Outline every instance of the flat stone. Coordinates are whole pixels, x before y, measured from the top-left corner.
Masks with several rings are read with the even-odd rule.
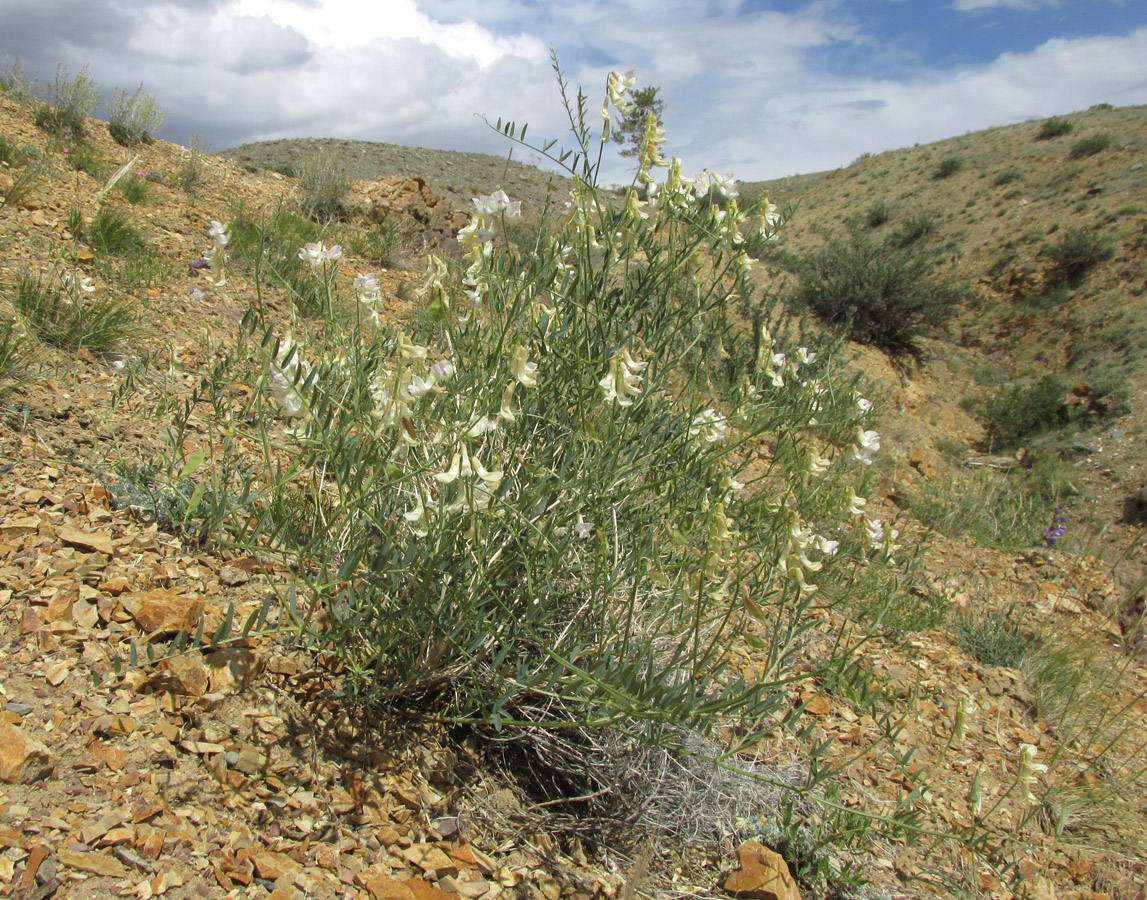
[[[162,660],[157,667],[157,671],[149,678],[149,683],[155,690],[165,690],[175,694],[197,697],[207,692],[210,681],[210,670],[198,651]]]
[[[413,895],[416,900],[456,900],[456,895],[449,894],[419,877],[413,877],[403,882]]]
[[[158,589],[144,592],[126,592],[120,596],[120,602],[144,632],[166,634],[182,632],[194,632],[204,611],[204,602],[202,598],[185,596],[176,591]]]
[[[285,874],[295,874],[303,870],[303,866],[295,860],[283,853],[264,851],[254,854],[250,857],[255,868],[256,874],[260,877],[274,882]]]
[[[109,532],[94,532],[90,533],[69,525],[63,525],[58,528],[57,535],[63,541],[74,546],[99,552],[109,556],[113,553],[114,548],[112,536]]]
[[[367,879],[364,886],[374,900],[416,900],[414,892],[403,882],[387,876],[381,875]]]
[[[0,721],[0,781],[7,783],[15,783],[28,784],[51,776],[55,767],[55,761],[49,749],[39,741],[24,735],[16,726],[4,721]]]
[[[57,853],[57,859],[59,863],[66,867],[105,876],[121,878],[127,874],[126,870],[121,862],[108,854],[103,852],[87,852],[70,850],[66,848],[60,848]]]
[[[739,868],[728,876],[723,888],[735,896],[749,900],[800,900],[799,891],[784,859],[778,854],[754,840],[744,842],[736,851]]]
[[[214,693],[235,693],[244,689],[262,668],[263,662],[262,656],[256,650],[245,648],[234,647],[219,650],[209,654],[206,661],[211,670],[210,675],[210,690]]]

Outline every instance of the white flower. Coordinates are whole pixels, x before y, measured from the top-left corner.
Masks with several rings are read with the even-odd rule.
[[[856,494],[850,490],[849,511],[853,516],[863,516],[867,500],[863,497]]]
[[[797,353],[797,354],[802,364],[811,364],[817,357],[817,353],[810,351],[804,347],[799,347]]]
[[[610,363],[607,373],[599,382],[605,393],[606,402],[616,402],[622,406],[630,406],[640,393],[643,379],[642,373],[647,366],[647,362],[634,359],[628,348],[624,348]]]
[[[298,258],[309,263],[314,271],[322,266],[324,262],[338,260],[342,254],[342,246],[335,244],[328,248],[321,241],[307,243],[304,247],[299,249]]]
[[[485,434],[496,431],[499,423],[497,419],[492,419],[487,416],[482,416],[473,422],[467,430],[466,435],[471,438],[478,438]]]
[[[421,345],[414,344],[404,332],[400,332],[398,336],[398,350],[403,359],[424,359],[427,355],[428,349]]]
[[[865,415],[873,409],[873,403],[869,400],[860,396],[857,400],[857,404],[861,415]]]
[[[503,213],[508,218],[521,217],[521,201],[511,201],[504,190],[499,190],[490,195],[471,199],[475,209],[479,216],[489,216],[493,217]]]
[[[516,420],[517,414],[514,405],[514,395],[518,381],[510,381],[504,391],[498,416],[499,421],[512,422]]]
[[[828,539],[819,535],[815,537],[815,543],[823,554],[827,557],[835,556],[839,549],[839,541]]]
[[[514,352],[511,363],[513,373],[518,382],[529,389],[537,386],[537,364],[528,361],[528,352],[526,347],[520,345]]]
[[[858,431],[859,435],[857,443],[850,457],[855,461],[867,465],[871,465],[873,458],[880,448],[880,434],[873,430]]]
[[[216,248],[224,249],[230,242],[225,226],[220,221],[212,220],[210,224],[209,233]]]
[[[611,120],[609,110],[611,104],[624,116],[629,115],[633,109],[633,105],[628,95],[637,82],[632,69],[624,73],[615,69],[610,72],[607,78],[606,93],[601,110],[601,114],[604,122],[602,138],[603,143],[608,141],[610,137],[610,126]]]
[[[1045,773],[1049,770],[1047,764],[1033,762],[1038,750],[1035,745],[1028,743],[1020,743],[1020,750],[1019,771],[1016,779],[1023,787],[1026,799],[1030,802],[1035,802],[1036,798],[1030,788],[1035,782],[1037,773]]]
[[[820,456],[818,452],[814,449],[812,452],[809,467],[809,471],[815,477],[820,477],[830,468],[831,462],[829,459]]]
[[[708,408],[694,417],[689,432],[692,437],[702,436],[706,443],[713,443],[724,439],[727,431],[726,417],[720,415],[712,408]]]
[[[898,547],[894,540],[900,535],[897,529],[886,528],[883,522],[876,520],[867,520],[866,525],[870,546],[876,550],[884,550],[889,554],[893,553]]]
[[[433,390],[436,384],[432,375],[425,379],[413,373],[404,374],[400,390],[406,400],[411,400],[420,398]]]
[[[455,368],[452,362],[448,359],[443,359],[433,365],[430,369],[430,376],[437,384],[443,384],[451,380],[455,373]]]
[[[592,536],[594,529],[594,523],[585,521],[583,515],[579,513],[577,522],[573,527],[574,536],[579,539],[587,539]]]
[[[786,360],[786,354],[782,352],[771,353],[770,360],[766,368],[765,373],[770,379],[774,387],[784,387],[783,370]]]

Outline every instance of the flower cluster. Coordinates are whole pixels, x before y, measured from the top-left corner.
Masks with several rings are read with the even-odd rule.
[[[209,234],[212,240],[212,247],[204,253],[200,260],[205,264],[197,268],[194,260],[191,265],[191,275],[198,275],[198,269],[215,269],[217,273],[214,282],[216,286],[220,287],[226,284],[225,266],[230,242],[225,226],[217,220],[211,220]]]
[[[606,96],[602,106],[601,113],[603,121],[602,143],[608,142],[610,135],[611,118],[609,110],[610,104],[624,117],[630,115],[634,107],[630,97],[630,93],[637,83],[633,69],[623,73],[618,70],[612,70],[607,77]]]
[[[476,311],[482,307],[488,289],[485,272],[486,266],[493,254],[494,221],[498,218],[521,218],[521,201],[512,201],[502,189],[490,195],[471,199],[476,213],[470,223],[458,232],[458,241],[466,250],[470,263],[463,280],[464,293],[470,300]],[[434,256],[428,263],[428,281],[426,290],[430,290],[430,279],[444,272],[444,265]]]
[[[840,546],[839,542],[814,533],[812,529],[797,520],[792,523],[789,530],[788,552],[781,556],[779,563],[779,569],[781,576],[793,582],[805,593],[815,591],[817,586],[806,581],[805,574],[819,572],[823,567],[823,561],[836,555]],[[818,551],[822,558],[814,560],[809,557],[810,550]]]
[[[1025,799],[1030,803],[1034,803],[1036,799],[1031,787],[1035,782],[1038,773],[1044,773],[1048,772],[1048,765],[1034,762],[1037,751],[1036,745],[1028,743],[1021,743],[1017,781],[1022,787]]]
[[[1052,525],[1043,529],[1043,533],[1045,545],[1049,548],[1054,547],[1066,531],[1066,516],[1063,514],[1061,505],[1055,505],[1053,514]]]
[[[312,365],[302,357],[299,347],[288,332],[285,339],[280,343],[278,352],[270,363],[269,372],[270,391],[285,418],[307,417],[308,411],[299,386],[308,379],[312,371]]]
[[[621,407],[630,407],[642,390],[643,372],[647,366],[646,362],[634,358],[629,348],[623,348],[610,362],[606,373],[599,383],[604,392],[607,404],[617,403]]]
[[[872,464],[874,456],[880,449],[880,434],[873,430],[858,430],[858,439],[851,453],[851,457],[854,461],[867,466]]]
[[[356,276],[353,285],[358,299],[366,308],[376,326],[380,324],[380,313],[382,304],[381,285],[377,276],[372,273]]]
[[[327,247],[321,242],[308,242],[304,247],[299,249],[298,258],[310,264],[312,271],[317,271],[327,263],[339,260],[342,255],[342,247],[337,244]]]

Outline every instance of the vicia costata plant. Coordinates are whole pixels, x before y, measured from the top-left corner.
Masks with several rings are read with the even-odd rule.
[[[833,380],[827,355],[779,344],[765,327],[750,329],[734,317],[735,306],[753,295],[751,246],[774,235],[781,219],[768,200],[743,210],[731,179],[683,176],[679,160],[663,158],[664,131],[650,118],[633,186],[620,197],[597,187],[598,136],[590,134],[583,95],[571,102],[559,74],[578,149],[554,156],[552,142],[533,148],[564,166],[571,176],[567,196],[538,211],[543,236],[525,251],[506,238],[506,225],[525,211],[501,190],[474,200],[471,222],[460,233],[461,263],[430,257],[420,295],[426,311],[399,330],[384,325],[385,298],[378,277],[361,273],[354,282],[356,312],[342,337],[293,335],[263,322],[258,421],[266,466],[255,516],[246,508],[231,529],[250,545],[267,541],[303,578],[313,604],[293,622],[303,635],[333,650],[345,665],[347,692],[405,708],[416,700],[428,714],[496,729],[515,724],[637,727],[647,739],[670,740],[667,724],[704,732],[731,722],[746,742],[792,713],[781,691],[823,590],[850,581],[852,570],[890,565],[896,534],[865,511],[864,481],[880,437],[862,424],[871,404]],[[299,250],[336,293],[336,250],[317,243]],[[627,109],[630,78],[611,75],[604,112]],[[760,663],[752,673],[732,666],[731,648],[746,641],[756,647]],[[524,141],[524,131],[498,124],[511,140]]]

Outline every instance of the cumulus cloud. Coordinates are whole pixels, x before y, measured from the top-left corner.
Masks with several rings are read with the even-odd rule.
[[[505,154],[510,146],[474,116],[479,113],[529,123],[532,135],[561,137],[566,127],[550,68],[549,44],[557,46],[571,84],[584,86],[594,122],[608,70],[636,68],[639,85],[658,84],[666,103],[667,151],[682,156],[690,169],[732,170],[742,178],[765,178],[844,165],[858,155],[1098,103],[1143,103],[1147,94],[1147,29],[1116,36],[1048,40],[1029,52],[1005,54],[986,64],[938,70],[897,46],[905,61],[895,77],[876,78],[862,62],[891,51],[886,35],[877,36],[841,2],[821,0],[787,11],[750,8],[737,0],[592,0],[558,5],[525,0],[378,0],[367,5],[357,0],[3,0],[0,4],[0,59],[20,52],[26,67],[49,77],[61,61],[74,71],[86,63],[109,95],[116,86],[134,87],[141,79],[169,113],[161,136],[184,143],[197,132],[213,150],[255,140],[285,137],[340,137]],[[970,12],[993,5],[1047,4],[1055,0],[954,0],[956,9]],[[606,179],[627,180],[629,163],[607,154]],[[845,71],[839,59],[860,60]]]

